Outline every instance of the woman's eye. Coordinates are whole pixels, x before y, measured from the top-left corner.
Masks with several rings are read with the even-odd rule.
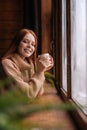
[[[24,43],[28,43],[28,41],[27,40],[23,40]]]
[[[31,42],[33,43],[30,45],[35,46],[35,43]]]
[[[35,42],[33,42],[25,39],[21,42],[34,46],[35,46]]]

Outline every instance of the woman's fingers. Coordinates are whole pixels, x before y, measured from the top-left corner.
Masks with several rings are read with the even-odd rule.
[[[49,70],[53,67],[54,63],[53,58],[50,54],[49,56],[41,58],[39,55],[37,59],[38,65],[38,67],[41,68],[40,66],[42,66],[42,69],[45,71]]]

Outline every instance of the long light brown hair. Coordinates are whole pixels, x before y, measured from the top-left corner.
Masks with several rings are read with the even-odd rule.
[[[33,35],[35,39],[35,44],[36,42],[35,46],[35,50],[31,57],[28,58],[31,58],[34,64],[35,64],[36,59],[36,55],[37,43],[37,36],[36,35],[32,30],[28,29],[21,29],[21,30],[17,32],[12,41],[8,49],[5,54],[2,58],[5,58],[10,56],[10,55],[18,52],[18,47],[20,43],[20,41],[24,38],[27,33],[29,33]],[[26,58],[27,60],[29,59],[27,58]]]

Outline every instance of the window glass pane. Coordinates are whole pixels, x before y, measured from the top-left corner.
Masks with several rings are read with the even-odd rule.
[[[86,12],[87,12],[86,0],[71,0],[71,88],[72,86],[71,90],[72,90],[71,92],[73,100],[80,106],[85,114],[87,114],[87,30],[86,32],[87,28],[87,21],[86,14],[87,16]]]
[[[62,88],[63,86],[64,90],[67,90],[67,55],[66,42],[66,0],[62,0]]]

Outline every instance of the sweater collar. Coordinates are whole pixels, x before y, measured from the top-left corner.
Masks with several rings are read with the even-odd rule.
[[[29,63],[23,60],[20,56],[21,55],[19,55],[16,53],[12,55],[11,59],[16,63],[18,67],[22,70],[30,69],[32,65],[32,62]]]

